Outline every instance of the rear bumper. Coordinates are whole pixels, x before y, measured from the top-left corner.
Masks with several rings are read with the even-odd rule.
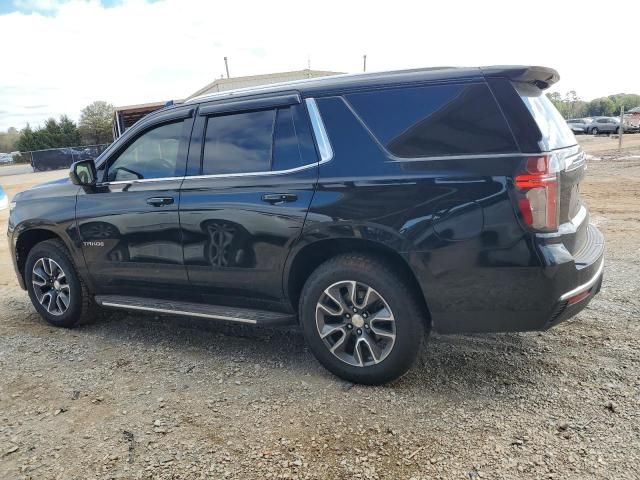
[[[604,263],[604,238],[596,226],[588,224],[586,216],[579,224],[579,238],[568,236],[566,232],[540,238],[534,241],[537,258],[527,266],[492,266],[461,269],[458,275],[449,274],[431,278],[426,282],[425,256],[414,255],[412,266],[421,285],[430,311],[433,329],[439,333],[505,332],[545,330],[575,315],[583,309],[599,291],[603,277]],[[574,249],[576,243],[580,245],[578,251]],[[461,261],[466,260],[461,252]]]
[[[561,277],[572,279],[571,283],[561,282],[565,290],[559,295],[552,312],[543,328],[550,328],[574,316],[586,307],[596,294],[600,291],[604,273],[604,237],[594,225],[590,224],[587,230],[587,239],[582,249],[574,256],[573,267],[568,269],[567,275]]]
[[[557,325],[562,322],[574,316],[584,309],[595,295],[600,292],[603,279],[603,273],[601,270],[594,279],[594,283],[589,287],[582,291],[585,296],[579,296],[580,300],[570,304],[568,299],[559,301],[553,314],[548,320],[546,326],[547,329]]]

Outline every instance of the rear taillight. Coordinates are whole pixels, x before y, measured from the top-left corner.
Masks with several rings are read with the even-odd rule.
[[[527,157],[522,173],[516,175],[515,180],[517,199],[517,204],[523,223],[534,230],[547,232],[557,230],[558,226],[559,206],[559,181],[557,171],[551,164],[551,157],[547,155]]]

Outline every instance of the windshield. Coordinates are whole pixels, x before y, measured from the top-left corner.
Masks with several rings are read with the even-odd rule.
[[[544,93],[538,87],[528,84],[514,82],[513,85],[534,118],[542,134],[547,149],[552,150],[572,146],[577,144],[576,138],[564,119]]]

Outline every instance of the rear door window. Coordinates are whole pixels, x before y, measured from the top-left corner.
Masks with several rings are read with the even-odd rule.
[[[256,173],[280,170],[287,170],[301,166],[302,162],[301,147],[299,141],[301,134],[303,139],[309,135],[300,121],[296,110],[299,106],[246,112],[210,117],[207,120],[202,162],[202,174],[206,175],[217,174]]]
[[[451,155],[505,153],[518,151],[514,138],[488,87],[484,84],[452,84],[444,85],[422,86],[346,95],[347,100],[381,143],[393,154],[399,157],[421,157]]]
[[[204,148],[203,153],[202,173],[206,175],[215,174],[258,172],[269,171],[271,166],[273,135],[276,114],[276,110],[264,110],[211,117],[207,119]]]
[[[541,89],[533,85],[513,82],[513,84],[517,92],[533,117],[542,135],[543,140],[547,149],[552,150],[563,148],[577,144],[576,138],[564,119]]]
[[[287,107],[278,109],[276,119],[274,138],[274,146],[272,166],[272,170],[286,170],[300,166],[300,155],[291,109]]]

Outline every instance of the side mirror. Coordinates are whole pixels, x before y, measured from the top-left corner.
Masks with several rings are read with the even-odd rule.
[[[73,163],[70,169],[69,175],[73,184],[85,187],[92,187],[96,185],[97,177],[96,169],[93,159],[83,160]]]

